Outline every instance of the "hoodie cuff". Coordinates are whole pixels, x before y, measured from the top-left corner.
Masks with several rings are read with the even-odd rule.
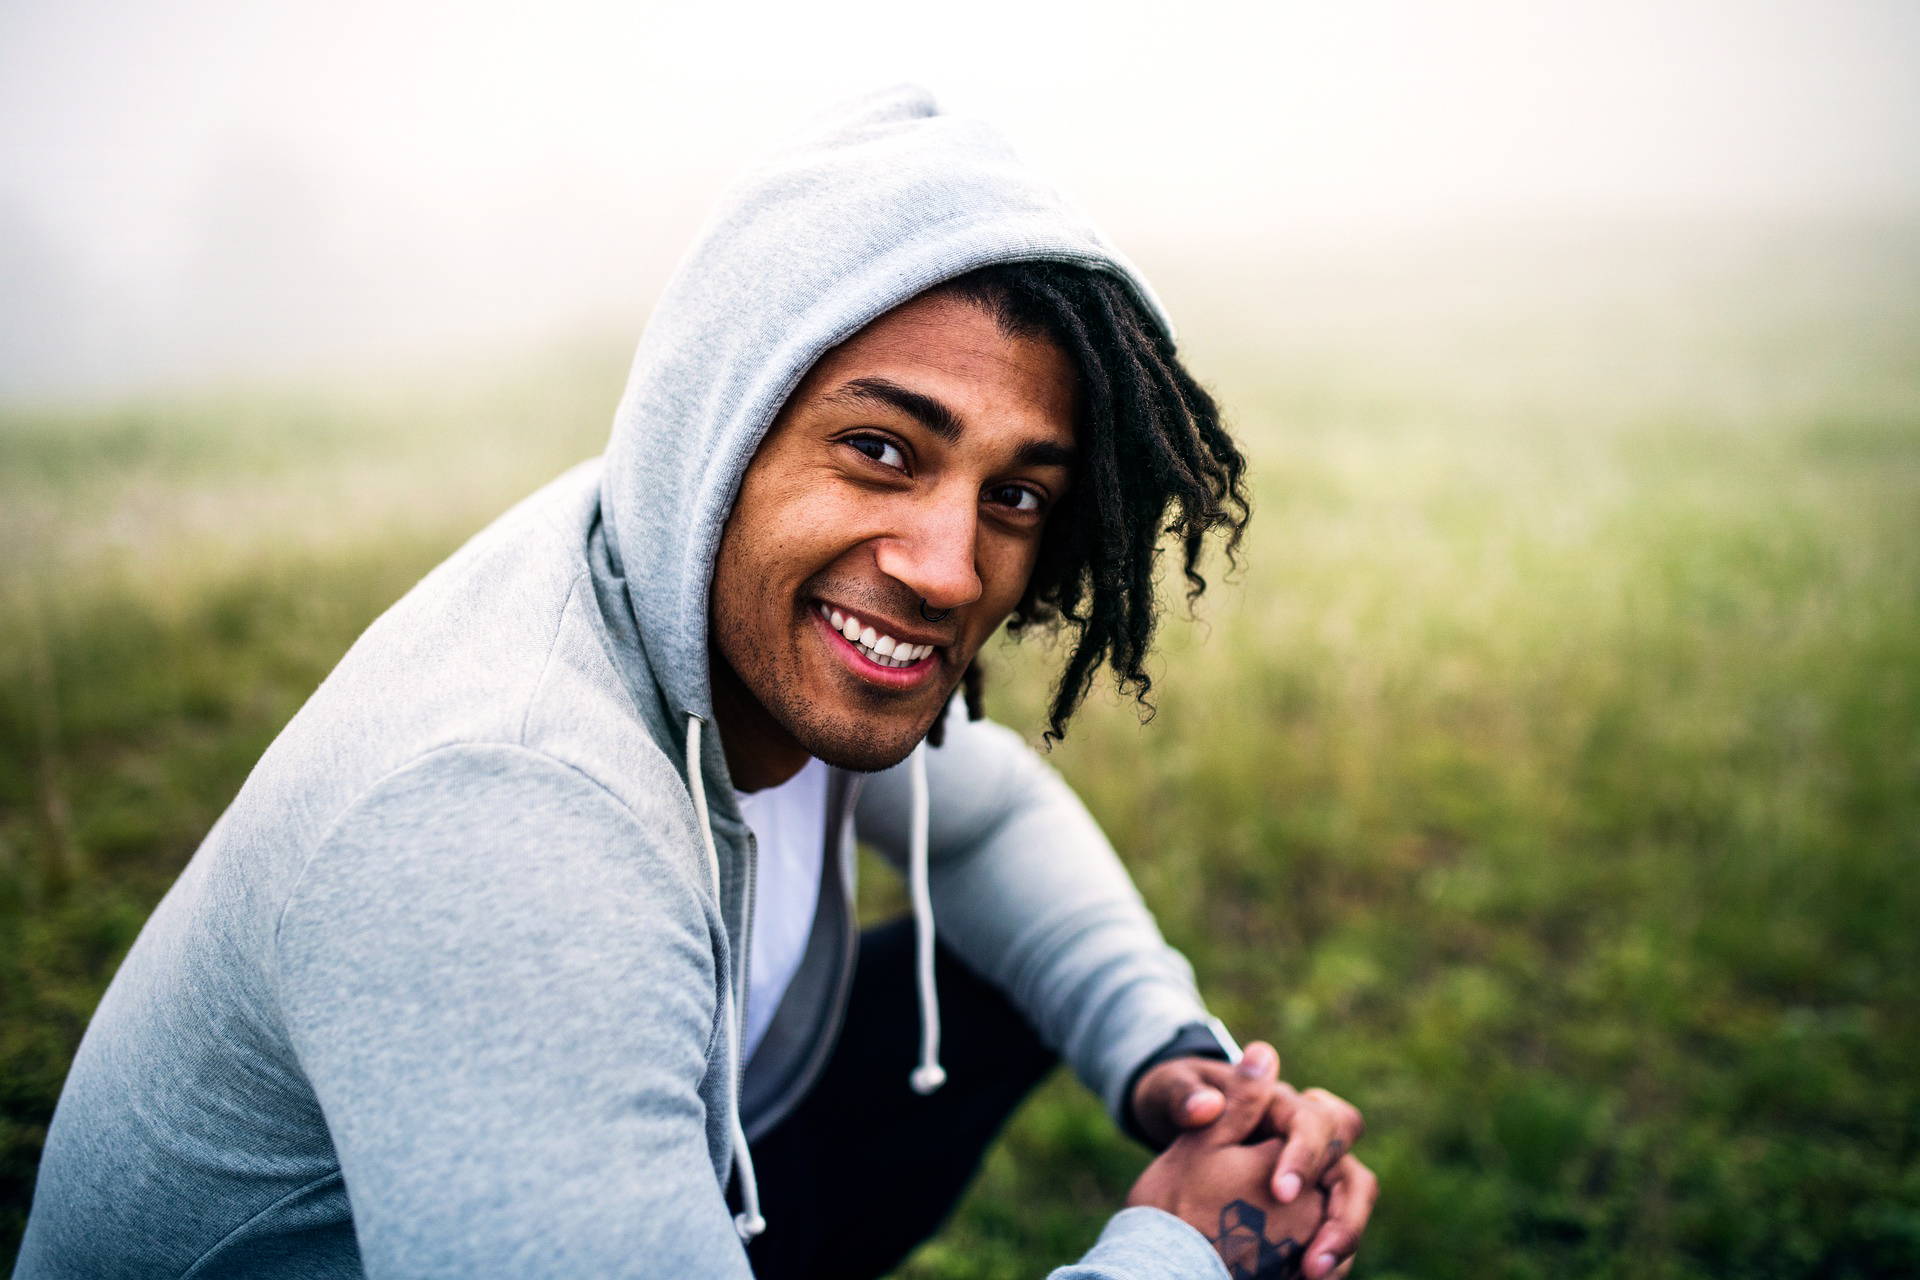
[[[1232,1280],[1214,1246],[1194,1227],[1173,1214],[1154,1207],[1140,1206],[1123,1209],[1111,1218],[1095,1245],[1075,1264],[1055,1270],[1047,1280]]]

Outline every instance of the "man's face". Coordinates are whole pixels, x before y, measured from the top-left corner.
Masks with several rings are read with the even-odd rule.
[[[1075,375],[1068,357],[1048,341],[1004,336],[991,314],[965,300],[919,297],[891,311],[821,359],[788,400],[747,470],[718,552],[711,598],[716,707],[739,784],[750,788],[781,779],[811,754],[841,767],[873,771],[900,762],[928,731],[978,649],[1018,603],[1033,571],[1047,514],[1065,494],[1072,474]],[[761,763],[761,780],[742,761]]]

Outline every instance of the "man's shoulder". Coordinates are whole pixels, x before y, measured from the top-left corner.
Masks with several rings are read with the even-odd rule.
[[[411,755],[457,741],[514,743],[560,757],[607,782],[634,762],[662,755],[653,745],[659,731],[635,695],[637,673],[621,667],[645,660],[637,652],[623,654],[604,611],[619,605],[596,574],[590,545],[599,512],[599,468],[596,462],[571,471],[507,512],[429,574],[365,632],[315,697],[316,709],[333,716],[373,715],[383,737]]]
[[[433,759],[441,772],[463,754],[521,751],[526,761],[548,760],[590,781],[644,821],[676,823],[686,798],[671,757],[657,742],[660,730],[639,703],[609,635],[587,545],[597,506],[598,468],[590,465],[571,472],[504,515],[443,563],[368,628],[264,755],[228,815],[228,822],[285,847],[310,848],[338,818],[383,780]]]

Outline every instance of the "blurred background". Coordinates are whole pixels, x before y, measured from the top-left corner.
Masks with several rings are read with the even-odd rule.
[[[227,0],[10,2],[0,8],[0,1248],[18,1240],[45,1125],[90,1009],[148,913],[274,735],[369,620],[507,504],[600,446],[651,299],[727,180],[814,111],[854,92],[908,78],[999,124],[1139,261],[1169,299],[1189,362],[1226,403],[1255,464],[1256,517],[1241,571],[1215,578],[1196,625],[1167,621],[1150,725],[1111,697],[1089,708],[1053,757],[1093,806],[1227,1021],[1279,1044],[1287,1076],[1355,1100],[1384,1193],[1359,1266],[1376,1277],[1920,1275],[1920,63],[1920,8],[1904,1],[1548,3],[772,5],[348,3],[294,10]],[[1034,1277],[1086,1247],[1145,1159],[1063,1078],[1026,1108],[951,1229],[907,1264],[907,1277]],[[1052,654],[1033,642],[995,657],[990,705],[1036,735]],[[867,910],[898,906],[889,871],[872,865]]]

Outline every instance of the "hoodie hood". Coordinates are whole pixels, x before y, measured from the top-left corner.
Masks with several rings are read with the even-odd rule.
[[[869,95],[836,113],[737,183],[673,275],[644,331],[614,423],[601,485],[609,546],[627,580],[640,638],[672,722],[710,718],[708,594],[720,537],[746,467],[785,400],[820,356],[889,310],[937,284],[987,264],[1052,259],[1110,272],[1128,284],[1157,324],[1172,334],[1159,300],[1131,265],[1057,192],[1020,164],[1003,138],[980,122],[942,114],[925,90],[905,86]]]

